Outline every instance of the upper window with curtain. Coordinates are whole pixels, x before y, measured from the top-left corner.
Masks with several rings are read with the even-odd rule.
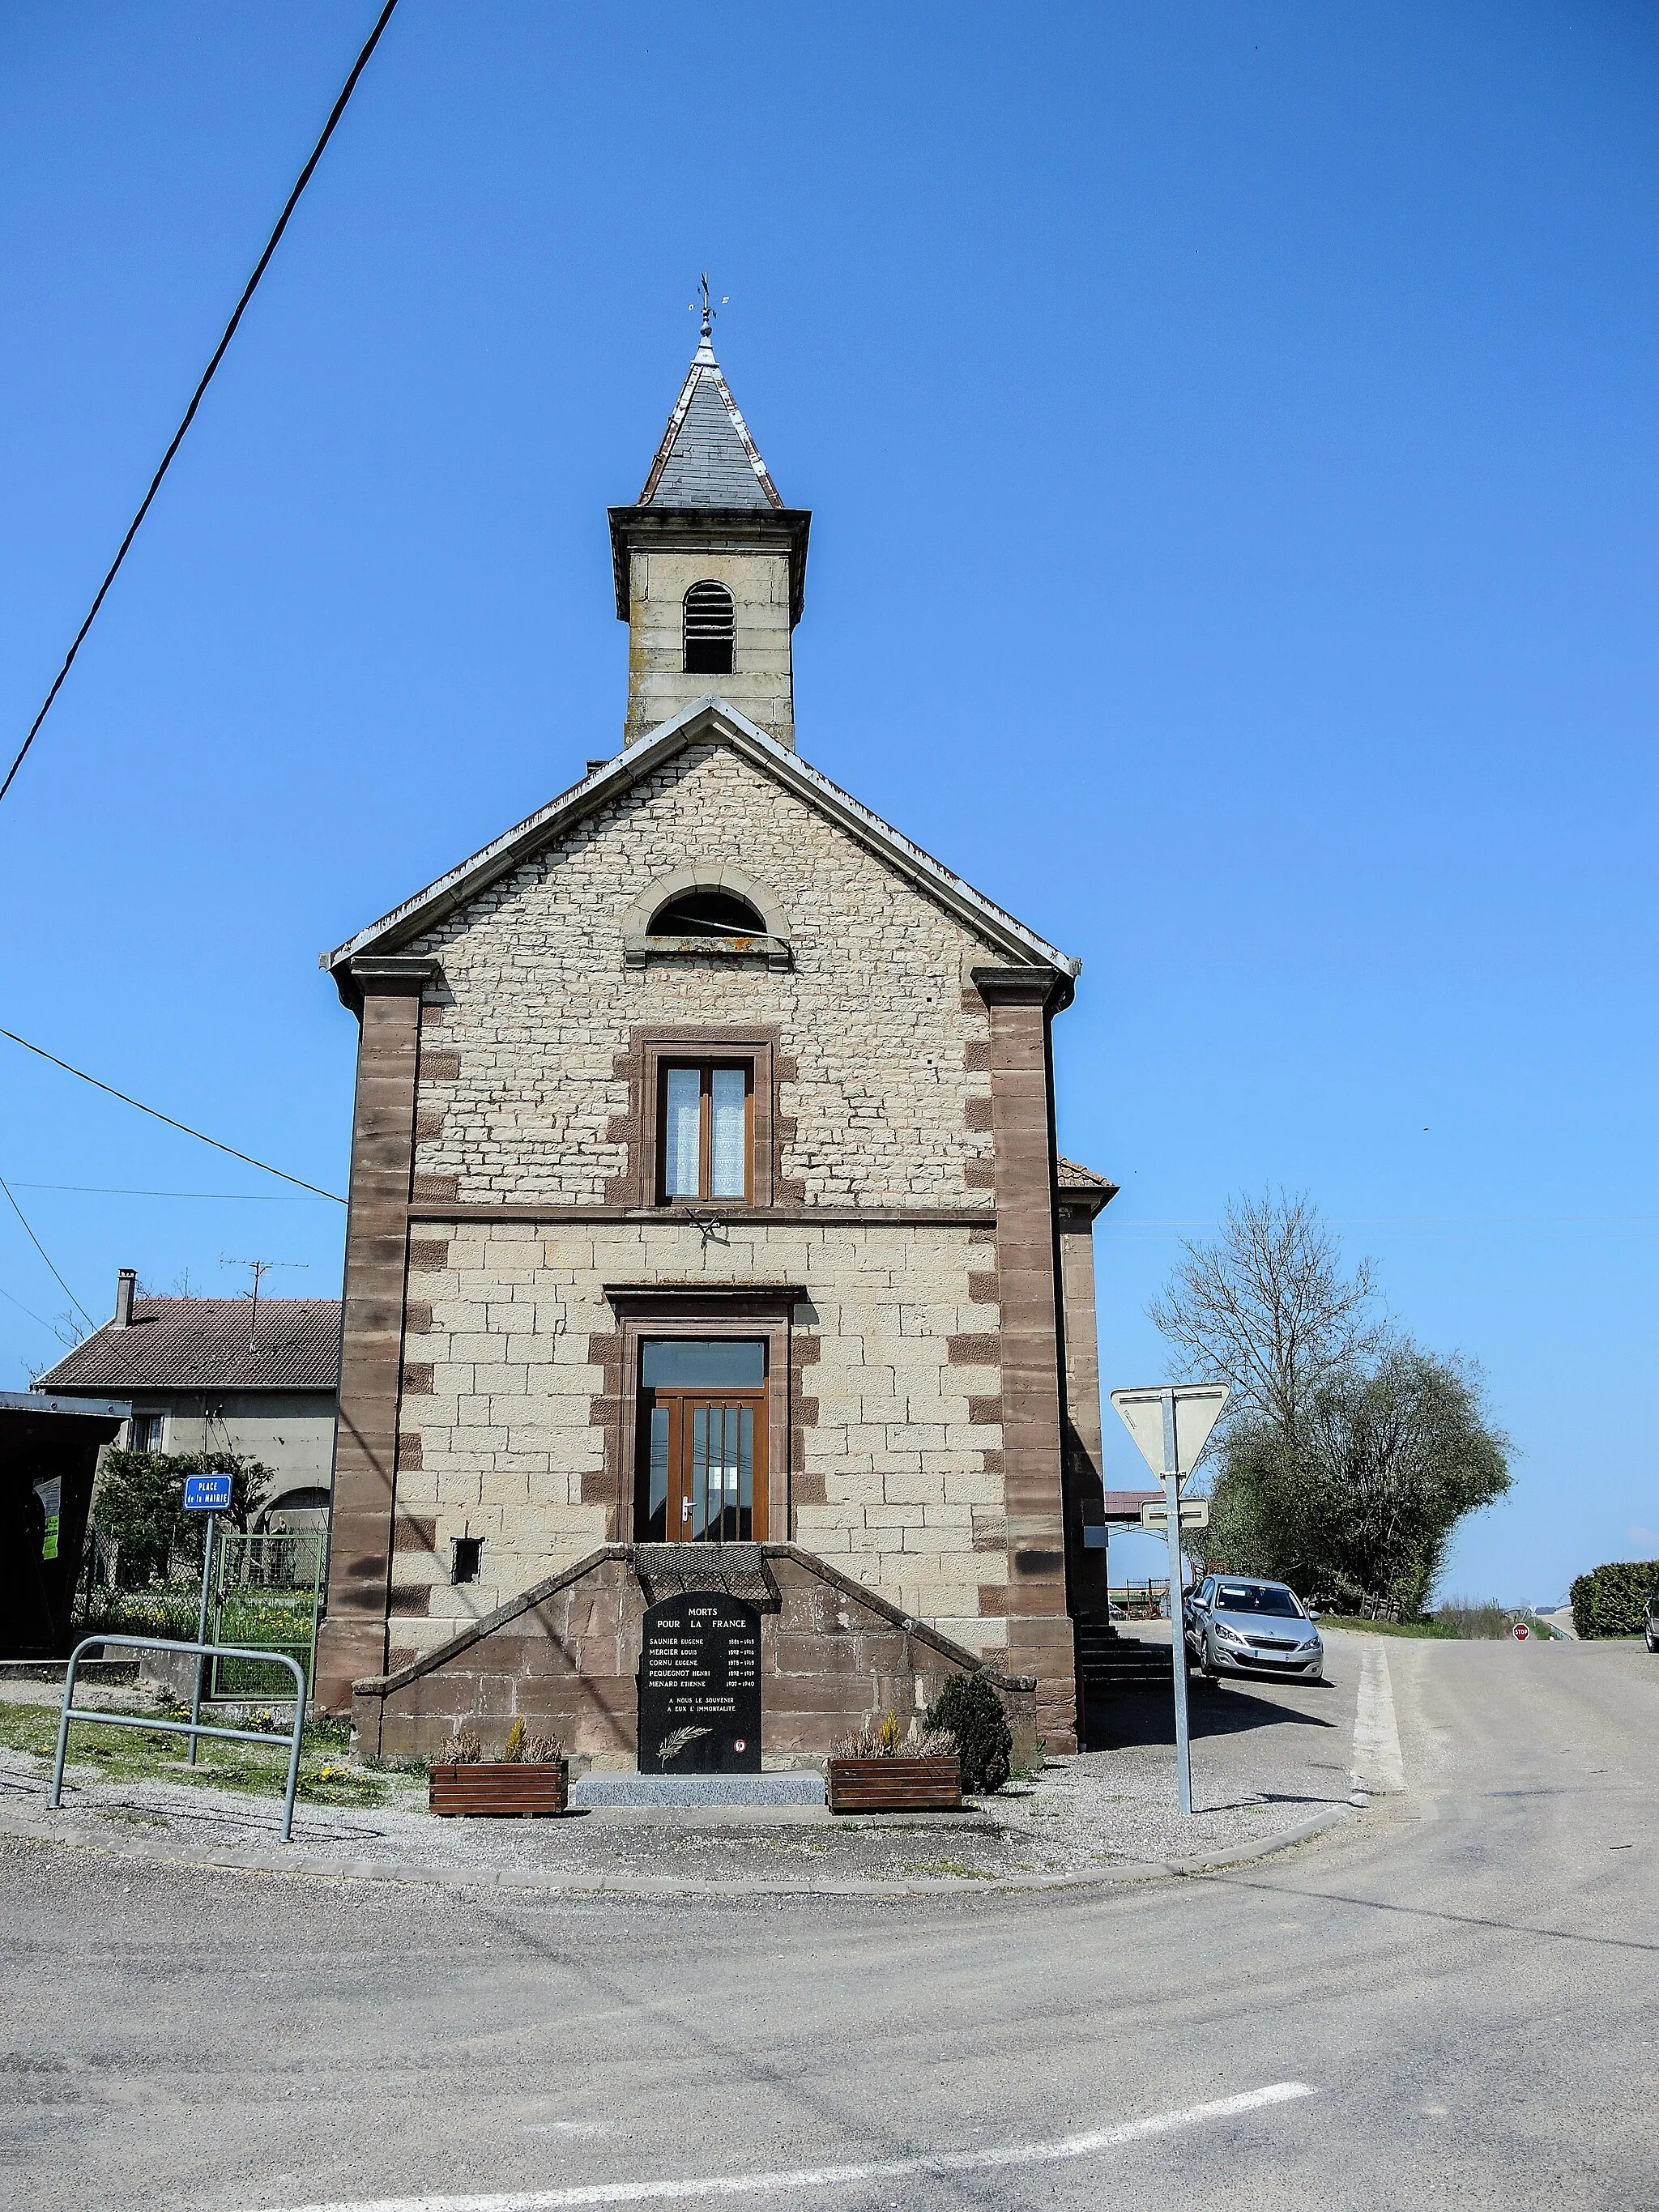
[[[659,1118],[660,1152],[658,1197],[663,1204],[725,1198],[750,1202],[753,1189],[753,1073],[751,1062],[668,1062],[662,1066]]]

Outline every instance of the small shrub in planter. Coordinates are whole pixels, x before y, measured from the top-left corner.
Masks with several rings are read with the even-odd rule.
[[[522,1717],[512,1725],[501,1759],[484,1760],[481,1741],[473,1731],[458,1726],[430,1765],[429,1809],[439,1816],[533,1817],[559,1814],[566,1809],[568,1765],[556,1738],[528,1735]]]
[[[915,1744],[904,1745],[896,1711],[891,1711],[879,1722],[837,1745],[829,1763],[827,1795],[830,1810],[836,1813],[958,1809],[962,1788],[961,1767],[951,1739],[926,1734]]]
[[[960,1759],[963,1788],[974,1796],[1000,1791],[1010,1778],[1013,1744],[1006,1714],[994,1686],[980,1674],[960,1674],[951,1678],[924,1718],[924,1727],[950,1741]]]

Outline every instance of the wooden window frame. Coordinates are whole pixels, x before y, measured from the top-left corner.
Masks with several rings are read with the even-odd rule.
[[[726,1540],[706,1537],[686,1539],[678,1533],[681,1524],[666,1516],[662,1535],[642,1534],[649,1517],[650,1414],[659,1409],[667,1413],[669,1461],[667,1495],[672,1501],[684,1471],[675,1461],[684,1459],[686,1415],[700,1406],[749,1407],[755,1418],[750,1535],[729,1540],[756,1542],[768,1541],[770,1523],[772,1395],[769,1381],[756,1387],[637,1385],[635,1443],[636,1468],[630,1541],[677,1543],[689,1540],[712,1546]]]
[[[755,1205],[757,1067],[752,1054],[678,1055],[669,1051],[659,1058],[656,1069],[656,1156],[654,1164],[654,1203],[660,1206]],[[741,1194],[713,1192],[713,1079],[716,1071],[741,1070],[744,1078],[744,1188]],[[667,1094],[671,1073],[694,1069],[699,1076],[699,1138],[698,1190],[693,1194],[667,1192],[668,1170]]]
[[[617,1316],[616,1397],[602,1401],[607,1433],[605,1480],[608,1542],[634,1542],[641,1462],[641,1357],[644,1340],[674,1338],[767,1340],[768,1541],[793,1540],[793,1489],[801,1442],[796,1432],[799,1400],[793,1316],[807,1295],[804,1286],[736,1285],[678,1288],[655,1285],[605,1285],[605,1294]]]
[[[780,1147],[794,1135],[794,1124],[778,1113],[778,1084],[795,1079],[795,1062],[781,1051],[778,1031],[770,1027],[710,1027],[634,1029],[627,1051],[615,1062],[615,1073],[629,1081],[629,1110],[609,1125],[611,1136],[626,1141],[625,1171],[605,1185],[605,1202],[655,1212],[684,1211],[686,1200],[665,1206],[660,1196],[662,1063],[748,1062],[752,1066],[749,1198],[705,1201],[709,1211],[723,1213],[768,1209],[775,1204],[805,1202],[804,1188],[779,1176]]]

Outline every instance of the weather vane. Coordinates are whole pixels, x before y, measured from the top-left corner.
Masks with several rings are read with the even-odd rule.
[[[703,271],[700,278],[702,327],[701,335],[703,341],[710,341],[712,337],[712,324],[720,307],[728,303],[730,295],[721,295],[717,305],[712,301],[707,271]],[[699,303],[696,301],[688,304],[688,312],[698,312]]]

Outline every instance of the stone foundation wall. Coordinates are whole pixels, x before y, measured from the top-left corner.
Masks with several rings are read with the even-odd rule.
[[[483,1739],[486,1756],[497,1754],[514,1719],[523,1717],[529,1733],[556,1735],[576,1765],[632,1769],[636,1754],[637,1679],[646,1595],[633,1569],[631,1547],[607,1547],[531,1590],[410,1668],[355,1685],[353,1718],[363,1755],[431,1757],[458,1723],[466,1723]],[[793,1547],[767,1545],[763,1558],[777,1594],[775,1609],[762,1613],[762,1754],[770,1765],[820,1765],[837,1742],[893,1709],[908,1729],[953,1673],[975,1669],[976,1656]],[[992,1675],[1008,1708],[1018,1749],[1034,1745],[1035,1685]]]

